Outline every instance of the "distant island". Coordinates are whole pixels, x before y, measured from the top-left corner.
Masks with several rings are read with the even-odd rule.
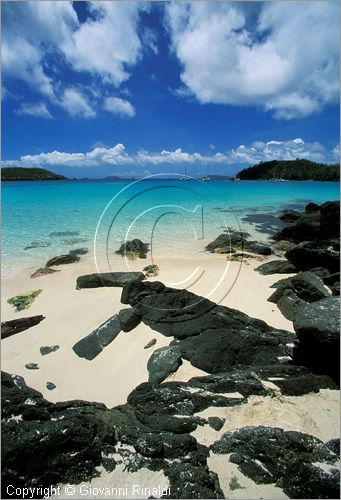
[[[244,169],[237,174],[237,177],[242,180],[290,180],[303,181],[307,180],[322,181],[339,181],[340,175],[340,169],[339,165],[327,165],[303,159],[297,159],[295,160],[285,160],[281,161],[275,160],[267,162],[261,162],[254,166]]]
[[[5,167],[1,169],[1,175],[2,181],[36,181],[43,180],[41,181],[54,180],[67,180],[66,177],[52,172],[48,170],[40,168],[9,167]]]

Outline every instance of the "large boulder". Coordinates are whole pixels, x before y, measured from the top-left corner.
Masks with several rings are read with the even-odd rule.
[[[262,321],[230,308],[217,305],[207,299],[187,291],[168,288],[159,283],[140,282],[128,284],[123,290],[122,295],[126,301],[138,309],[144,323],[166,336],[173,336],[179,342],[173,345],[179,346],[182,357],[190,361],[195,366],[210,373],[229,370],[238,365],[244,365],[278,364],[278,357],[286,359],[289,353],[286,344],[292,342],[293,337],[292,333],[274,329]]]
[[[330,376],[337,382],[339,382],[340,374],[340,299],[337,297],[330,297],[305,305],[296,315],[294,319],[294,328],[298,338],[298,341],[295,346],[293,356],[294,362],[306,366],[315,373],[326,374]]]
[[[206,246],[206,250],[217,253],[234,253],[235,249],[240,250],[244,249],[251,252],[262,255],[270,255],[272,251],[271,247],[265,244],[254,241],[248,241],[248,233],[235,231],[227,231],[221,234],[213,241]]]
[[[295,273],[297,270],[295,266],[287,261],[288,260],[272,260],[274,261],[267,262],[259,266],[254,270],[258,271],[258,272],[263,275],[280,274],[286,274]]]
[[[49,267],[56,266],[78,262],[80,261],[80,257],[76,255],[68,254],[64,255],[62,255],[54,257],[47,261],[45,267]]]
[[[178,346],[166,346],[155,350],[151,356],[148,362],[147,367],[149,374],[149,383],[160,383],[166,379],[170,374],[176,372],[179,367],[182,363],[181,356],[181,352]]]
[[[327,269],[332,273],[338,272],[340,267],[340,261],[339,242],[335,241],[318,241],[316,242],[312,242],[302,243],[287,251],[285,255],[289,262],[299,270],[307,270],[318,267],[323,267]]]
[[[340,201],[334,201],[332,202],[327,202],[321,205],[321,238],[340,238]]]
[[[90,360],[94,359],[107,346],[117,337],[121,330],[121,324],[117,314],[115,315],[101,325],[95,330],[79,341],[73,346],[73,351],[80,357]]]
[[[143,280],[145,276],[142,272],[111,272],[107,273],[96,273],[84,275],[78,277],[76,283],[76,287],[79,289],[87,288],[108,287],[122,287],[131,281],[135,280],[139,281]]]
[[[132,239],[134,240],[128,241],[121,245],[119,249],[115,253],[132,259],[141,258],[146,259],[149,245],[145,243],[138,239]]]
[[[268,301],[275,303],[286,318],[292,321],[294,318],[296,313],[307,303],[313,302],[330,296],[330,292],[328,292],[321,279],[313,273],[306,271],[308,272],[300,272],[296,275],[278,282],[276,291],[269,297]]]
[[[337,466],[338,456],[330,448],[328,444],[311,435],[293,431],[285,431],[280,428],[259,426],[261,427],[246,427],[226,433],[210,447],[214,454],[229,455],[229,461],[237,465],[241,472],[257,484],[273,484],[282,489],[289,498],[339,498],[339,472]]]
[[[320,227],[321,215],[319,211],[314,211],[307,214],[303,214],[300,218],[290,225],[285,227],[273,236],[273,239],[278,240],[287,240],[292,241],[297,243],[303,241],[314,240],[319,238],[320,232]]]

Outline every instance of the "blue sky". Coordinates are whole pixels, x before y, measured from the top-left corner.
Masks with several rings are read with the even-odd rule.
[[[137,176],[158,172],[183,172],[186,164],[188,174],[203,175],[208,165],[211,173],[231,174],[248,165],[271,159],[305,158],[330,163],[339,161],[339,23],[338,2],[135,2],[12,2],[2,2],[2,57],[3,61],[2,136],[2,157],[4,165],[44,167],[71,177]]]

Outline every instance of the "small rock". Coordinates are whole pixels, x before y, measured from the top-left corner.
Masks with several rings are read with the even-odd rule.
[[[154,337],[152,340],[147,343],[144,347],[144,349],[147,349],[151,347],[156,344],[157,341]]]
[[[216,417],[209,417],[208,419],[208,423],[210,426],[212,428],[217,431],[219,431],[223,426],[225,422],[226,421],[222,418]]]
[[[80,248],[72,250],[69,251],[69,254],[72,255],[84,255],[88,253],[89,251],[89,249],[85,247],[84,248]]]
[[[56,266],[73,263],[81,261],[80,260],[80,259],[77,255],[65,254],[67,255],[63,255],[57,256],[51,259],[46,263],[46,267]]]
[[[99,327],[88,335],[76,343],[73,347],[73,351],[80,357],[90,360],[94,359],[97,355],[117,337],[121,330],[121,324],[118,315],[114,315]]]
[[[49,247],[51,244],[51,242],[47,241],[33,241],[35,242],[31,242],[31,244],[23,249],[25,250],[37,248],[42,248]]]
[[[176,372],[180,365],[182,364],[181,353],[180,349],[176,346],[167,346],[158,349],[154,351],[147,364],[147,368],[149,373],[149,383],[160,383],[168,377],[172,373]]]
[[[147,277],[153,277],[158,276],[159,272],[159,266],[155,265],[157,264],[152,264],[143,268],[143,271]]]
[[[46,388],[49,390],[52,390],[56,388],[56,385],[55,384],[51,382],[47,382],[46,384]]]
[[[55,345],[53,346],[44,346],[40,347],[40,352],[42,355],[46,355],[50,353],[54,352],[58,350],[60,346],[59,345]]]
[[[133,259],[139,258],[143,258],[143,259],[147,257],[147,254],[149,245],[145,243],[138,239],[134,239],[123,244],[121,246],[115,253],[128,258]]]
[[[39,368],[38,364],[34,363],[27,363],[29,364],[25,364],[25,366],[26,368],[31,370],[35,370],[39,369]]]
[[[48,235],[51,237],[69,236],[76,236],[80,234],[78,231],[54,231],[56,232],[52,232]]]

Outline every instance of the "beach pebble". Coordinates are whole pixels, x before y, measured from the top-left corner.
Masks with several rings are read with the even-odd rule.
[[[39,369],[39,368],[38,364],[34,363],[27,363],[29,364],[25,364],[25,366],[26,368],[31,370],[35,370]]]
[[[56,345],[52,346],[44,346],[40,347],[40,352],[43,356],[44,355],[54,352],[58,350],[60,346],[59,345]]]
[[[147,343],[144,347],[144,349],[147,349],[151,347],[156,344],[157,341],[154,337],[152,340]]]
[[[56,385],[54,383],[50,382],[46,382],[46,387],[48,390],[52,390],[56,388]]]

